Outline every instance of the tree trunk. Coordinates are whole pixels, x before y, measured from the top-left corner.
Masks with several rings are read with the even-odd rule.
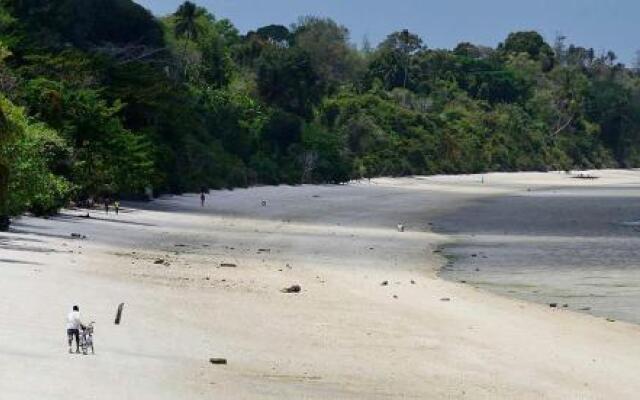
[[[187,79],[188,69],[188,65],[187,56],[188,46],[190,39],[189,34],[185,39],[185,45],[184,43],[183,53],[182,57],[184,65],[184,76],[185,80]]]
[[[6,165],[0,164],[0,231],[4,231],[8,229],[10,223],[8,209],[8,183],[9,179],[8,174],[8,169]]]

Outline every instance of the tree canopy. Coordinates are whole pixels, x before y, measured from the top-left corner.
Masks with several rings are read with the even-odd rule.
[[[393,32],[375,49],[368,45],[360,49],[351,43],[348,29],[327,17],[304,16],[288,27],[272,23],[241,35],[231,22],[189,0],[165,17],[158,18],[131,0],[20,0],[0,0],[0,227],[6,226],[9,215],[29,211],[45,215],[70,202],[103,197],[140,197],[151,188],[155,194],[263,184],[336,183],[362,178],[422,174],[640,166],[640,71],[618,63],[616,55],[570,44],[561,36],[551,45],[537,32],[512,32],[495,48],[464,42],[452,50],[427,48],[429,40],[404,29]]]

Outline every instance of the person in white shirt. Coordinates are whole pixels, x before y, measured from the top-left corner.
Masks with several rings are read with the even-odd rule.
[[[74,337],[76,341],[76,353],[80,353],[79,345],[79,337],[80,329],[84,326],[81,321],[81,316],[79,311],[79,307],[77,306],[73,306],[73,310],[68,314],[67,319],[67,333],[68,339],[69,353],[72,353],[72,345]]]

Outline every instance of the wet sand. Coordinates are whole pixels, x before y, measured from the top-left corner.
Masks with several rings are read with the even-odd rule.
[[[467,282],[472,285],[498,293],[544,304],[556,303],[560,306],[611,319],[619,319],[640,324],[640,232],[637,222],[640,218],[640,183],[634,185],[581,188],[563,188],[543,189],[483,200],[444,216],[435,222],[440,231],[456,234],[456,244],[445,248],[452,261],[443,269],[441,275],[447,279]]]

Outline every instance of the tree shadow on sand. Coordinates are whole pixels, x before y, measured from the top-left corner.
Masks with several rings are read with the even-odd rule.
[[[73,215],[65,214],[61,214],[50,218],[51,220],[65,222],[73,223],[77,223],[83,221],[93,221],[104,222],[108,223],[129,225],[138,226],[154,227],[157,225],[153,224],[119,219],[115,219],[105,218],[93,216],[89,217]]]
[[[43,265],[42,263],[31,261],[27,261],[12,259],[0,258],[0,265],[6,263],[10,264],[29,265],[36,266]]]

